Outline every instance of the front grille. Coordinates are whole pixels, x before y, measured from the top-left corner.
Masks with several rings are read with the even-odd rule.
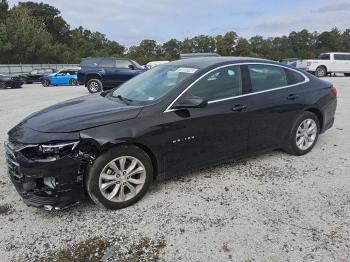
[[[10,142],[5,143],[5,154],[7,162],[8,170],[9,174],[14,180],[19,182],[23,177],[19,170],[19,164],[16,159],[16,152],[15,150],[16,146]]]

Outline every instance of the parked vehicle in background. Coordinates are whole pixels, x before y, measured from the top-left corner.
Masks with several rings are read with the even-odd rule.
[[[223,57],[180,60],[158,66],[128,81],[117,89],[92,96],[85,96],[57,104],[33,114],[9,131],[8,143],[5,144],[8,168],[11,180],[26,204],[55,211],[81,202],[86,192],[96,204],[112,209],[124,208],[136,202],[144,196],[154,179],[165,179],[247,155],[281,148],[293,155],[301,156],[310,152],[318,140],[318,136],[333,126],[337,102],[337,90],[329,83],[295,68],[272,61],[252,58]]]
[[[85,85],[90,93],[95,93],[114,88],[122,84],[137,75],[144,72],[146,70],[141,66],[136,61],[124,58],[104,57],[98,57],[94,58],[88,58],[82,59],[81,64],[80,63],[81,69],[78,73],[78,83]]]
[[[184,54],[180,54],[180,59],[199,58],[200,57],[220,57],[220,55],[216,53],[182,53]]]
[[[296,67],[297,61],[300,59],[296,58],[290,58],[286,59],[283,59],[279,61],[283,64],[289,65],[295,67]]]
[[[168,61],[152,61],[148,63],[145,65],[145,66],[146,69],[150,69],[159,65],[165,64],[170,62]]]
[[[54,86],[61,85],[78,85],[77,74],[77,73],[79,69],[77,68],[74,68],[70,69],[64,69],[59,71],[59,72],[44,76],[39,79],[43,86],[47,86],[54,85]]]
[[[350,53],[339,53],[333,52],[331,53],[322,53],[317,59],[312,59],[298,60],[296,67],[300,69],[305,70],[311,73],[316,75],[318,77],[324,77],[330,74],[335,73],[342,73],[346,76],[350,76]]]
[[[25,74],[20,75],[26,84],[31,84],[37,82],[41,82],[40,79],[42,77],[46,75],[48,75],[57,72],[57,70],[52,68],[49,68],[45,69],[35,69],[30,72],[31,73]]]
[[[11,88],[21,88],[24,83],[23,79],[19,76],[15,76],[5,75],[0,74],[0,89]]]

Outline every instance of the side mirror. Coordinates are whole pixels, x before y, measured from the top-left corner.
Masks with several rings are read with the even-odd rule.
[[[128,67],[130,68],[128,69],[135,70],[135,66],[133,65],[129,65]]]
[[[181,100],[174,105],[173,106],[174,109],[178,109],[195,108],[203,108],[207,106],[208,102],[206,98],[193,96],[191,97],[186,97]]]

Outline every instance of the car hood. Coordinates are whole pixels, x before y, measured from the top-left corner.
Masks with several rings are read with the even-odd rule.
[[[49,133],[58,133],[73,132],[94,127],[117,122],[135,118],[143,108],[139,106],[129,106],[117,100],[110,100],[99,94],[89,95],[70,100],[48,107],[29,116],[20,123],[19,125],[28,127],[37,131]]]

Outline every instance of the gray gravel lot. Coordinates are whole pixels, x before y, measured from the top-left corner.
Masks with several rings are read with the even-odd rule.
[[[132,253],[136,249],[141,251],[134,256],[126,253],[121,261],[139,261],[135,257],[146,260],[183,261],[350,261],[350,78],[335,77],[329,79],[338,89],[338,107],[335,126],[320,138],[312,153],[302,157],[295,157],[279,151],[264,154],[194,173],[188,176],[155,183],[145,198],[133,206],[122,210],[114,211],[100,209],[88,201],[75,208],[55,213],[49,213],[25,206],[16,192],[7,175],[3,147],[0,151],[0,261],[31,261],[56,259],[63,261],[65,252],[76,253],[77,261],[83,247],[92,246],[92,255],[84,258],[93,260],[99,255],[103,245],[112,245],[117,242]],[[60,101],[87,94],[85,87],[43,87],[39,85],[25,85],[23,89],[11,90],[0,90],[0,143],[4,142],[8,130],[30,113]]]

